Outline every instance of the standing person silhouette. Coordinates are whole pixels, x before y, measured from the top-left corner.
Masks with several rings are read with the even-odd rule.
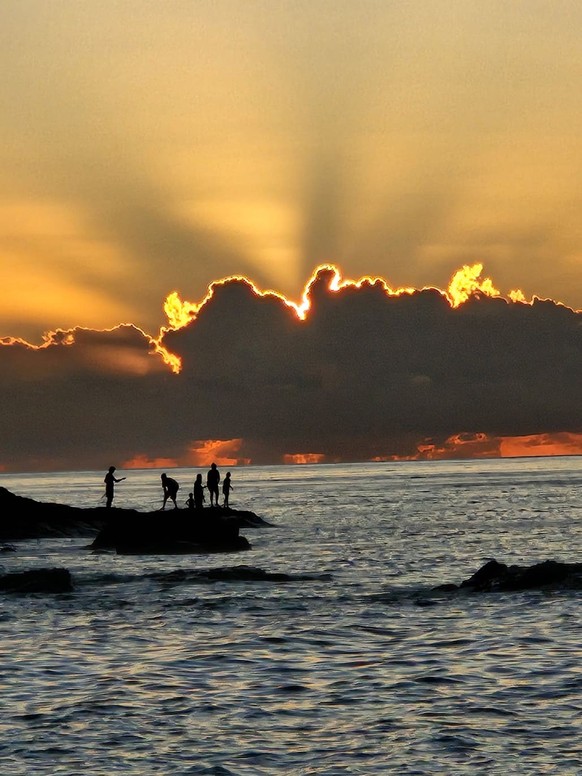
[[[111,508],[114,496],[114,484],[122,481],[126,479],[125,477],[117,478],[113,475],[117,468],[114,466],[110,466],[108,471],[105,476],[104,481],[105,485],[106,507]]]
[[[223,505],[224,509],[229,507],[229,494],[233,487],[231,483],[231,473],[227,472],[225,479],[224,479],[222,488],[224,500]]]
[[[213,462],[210,469],[207,474],[207,486],[210,496],[210,507],[214,506],[218,507],[220,474],[216,464]]]
[[[160,509],[164,510],[168,499],[172,500],[174,504],[174,508],[178,508],[176,499],[179,488],[179,484],[175,479],[168,477],[166,473],[162,473],[161,476],[162,485],[164,496],[162,508]]]
[[[195,509],[203,509],[203,503],[205,499],[203,491],[205,486],[202,483],[202,474],[198,473],[196,477],[194,484],[193,492]]]

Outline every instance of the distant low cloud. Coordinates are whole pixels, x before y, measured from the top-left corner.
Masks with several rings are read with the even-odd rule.
[[[51,335],[41,348],[6,339],[0,349],[0,467],[7,471],[96,468],[128,465],[205,466],[214,455],[232,464],[496,455],[530,449],[543,435],[551,452],[579,450],[582,431],[582,314],[551,301],[514,302],[473,287],[466,301],[455,306],[445,291],[429,289],[392,293],[379,278],[341,285],[334,267],[321,267],[306,291],[304,315],[277,293],[261,294],[245,278],[219,282],[186,326],[165,331],[158,343],[130,324],[107,331],[76,329]],[[163,348],[181,361],[180,373],[173,372],[163,357]],[[508,447],[509,437],[523,443]],[[551,446],[559,438],[563,447]]]

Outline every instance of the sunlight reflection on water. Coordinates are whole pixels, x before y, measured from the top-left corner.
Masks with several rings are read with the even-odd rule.
[[[576,723],[581,711],[579,591],[451,596],[431,591],[433,585],[464,580],[490,556],[509,563],[531,563],[548,558],[580,561],[582,479],[577,458],[567,459],[289,467],[251,467],[233,470],[233,507],[256,511],[276,527],[246,531],[253,549],[230,555],[142,557],[89,554],[82,540],[27,541],[1,559],[4,570],[42,566],[65,566],[73,573],[75,592],[56,596],[4,596],[1,621],[0,662],[4,689],[0,764],[7,773],[266,774],[502,774],[577,773],[582,753]],[[102,498],[104,471],[61,474],[0,476],[0,483],[17,494],[92,507]],[[118,505],[148,509],[162,504],[158,470],[123,472],[129,478],[118,486]],[[247,565],[291,576],[287,582],[196,579],[193,570]],[[174,470],[185,497],[196,471]],[[312,580],[293,580],[292,574],[312,572]]]

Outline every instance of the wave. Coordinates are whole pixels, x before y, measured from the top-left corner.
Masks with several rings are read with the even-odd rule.
[[[329,573],[292,573],[272,572],[256,567],[241,565],[215,568],[200,569],[176,570],[165,572],[133,573],[120,573],[109,572],[93,574],[73,575],[67,568],[36,568],[7,573],[0,573],[0,591],[11,593],[55,593],[70,592],[89,587],[104,587],[150,580],[166,585],[218,582],[246,582],[250,581],[269,582],[286,582],[331,581],[332,577]]]
[[[332,581],[332,575],[328,573],[294,573],[270,572],[257,567],[240,565],[235,566],[190,570],[178,570],[167,572],[157,572],[147,575],[151,578],[163,583],[177,584],[184,583],[219,581],[230,581],[234,582],[243,581],[297,582],[308,581]]]
[[[170,571],[151,571],[143,573],[121,574],[109,572],[73,577],[67,568],[36,568],[7,573],[0,573],[0,592],[46,592],[50,593],[69,592],[87,586],[97,587],[148,580],[154,581],[165,586],[185,584],[217,582],[266,582],[281,583],[330,581],[334,578],[329,572],[273,572],[254,566],[238,565],[196,569],[177,569]],[[566,563],[549,560],[529,566],[507,565],[491,559],[468,579],[459,584],[448,583],[429,588],[394,589],[367,597],[372,601],[380,601],[387,604],[396,604],[412,597],[419,606],[434,606],[444,596],[456,594],[493,593],[513,593],[540,590],[582,590],[582,563]]]

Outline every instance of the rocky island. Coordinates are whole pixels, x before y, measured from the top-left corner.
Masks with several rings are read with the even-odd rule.
[[[87,508],[51,503],[40,502],[16,495],[0,486],[0,542],[16,542],[29,539],[64,537],[92,537],[90,549],[128,554],[147,553],[226,552],[250,549],[249,540],[240,534],[241,527],[256,527],[271,525],[252,512],[214,507],[208,507],[201,510],[175,509],[164,511],[142,512],[130,509],[97,507]]]

